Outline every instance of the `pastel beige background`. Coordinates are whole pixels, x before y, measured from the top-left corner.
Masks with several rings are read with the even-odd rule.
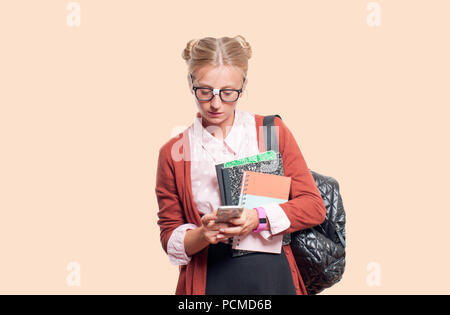
[[[179,270],[171,265],[160,244],[157,217],[158,208],[154,191],[158,150],[171,136],[172,132],[190,126],[197,109],[187,86],[185,64],[180,55],[188,40],[195,38],[243,35],[251,43],[254,55],[250,60],[248,92],[238,105],[240,109],[260,114],[280,114],[295,136],[310,168],[320,173],[332,176],[339,181],[348,220],[347,230],[348,246],[347,269],[341,282],[323,294],[449,293],[448,253],[450,209],[448,198],[449,161],[450,51],[450,2],[445,0],[421,1],[375,1],[380,10],[380,26],[371,26],[374,10],[369,1],[234,1],[80,1],[80,26],[68,26],[68,0],[21,1],[5,0],[0,4],[0,293],[30,293],[93,294],[102,293],[173,294]],[[80,267],[80,285],[72,286],[70,265],[71,261]]]

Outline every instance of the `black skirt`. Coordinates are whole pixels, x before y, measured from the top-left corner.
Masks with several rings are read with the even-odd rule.
[[[208,254],[207,275],[206,290],[205,294],[210,295],[295,295],[296,292],[289,264],[283,250],[280,254],[256,252],[241,256],[235,257],[231,256],[232,250],[231,245],[221,243],[213,245],[209,245]]]

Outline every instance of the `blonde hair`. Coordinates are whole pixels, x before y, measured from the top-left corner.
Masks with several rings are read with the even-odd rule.
[[[252,51],[250,45],[243,36],[239,35],[234,37],[220,37],[222,38],[205,37],[201,39],[193,39],[188,42],[185,49],[183,50],[182,55],[188,66],[188,79],[190,74],[194,74],[196,70],[206,65],[216,66],[223,65],[233,66],[242,72],[244,79],[247,77],[248,65],[248,59],[251,59]]]

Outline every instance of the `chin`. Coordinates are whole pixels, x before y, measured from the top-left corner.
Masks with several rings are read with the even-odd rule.
[[[203,116],[206,120],[210,121],[214,121],[214,122],[226,120],[226,119],[230,116],[225,113],[221,115],[218,117],[211,117],[207,110]]]
[[[219,117],[215,118],[207,116],[205,119],[210,123],[213,124],[218,124],[224,121],[225,119],[223,117]]]

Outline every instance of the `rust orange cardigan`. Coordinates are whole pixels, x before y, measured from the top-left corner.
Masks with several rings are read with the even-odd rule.
[[[167,243],[174,229],[183,223],[191,223],[201,226],[201,219],[193,198],[190,173],[191,169],[188,129],[172,138],[161,147],[159,154],[155,190],[159,207],[158,216],[158,224],[160,228],[160,237],[163,248],[167,254]],[[285,176],[291,177],[290,201],[280,204],[290,220],[291,227],[280,234],[290,233],[320,224],[325,220],[326,208],[313,178],[309,170],[297,143],[293,135],[280,118],[276,117],[275,122],[279,145],[279,150],[282,155]],[[189,264],[180,266],[180,272],[175,294],[194,295],[205,295],[208,247],[194,255]],[[283,249],[288,260],[296,289],[296,293],[300,295],[307,293],[290,247],[290,245],[284,245]],[[263,116],[255,114],[257,137],[260,152],[265,152],[263,137]]]

